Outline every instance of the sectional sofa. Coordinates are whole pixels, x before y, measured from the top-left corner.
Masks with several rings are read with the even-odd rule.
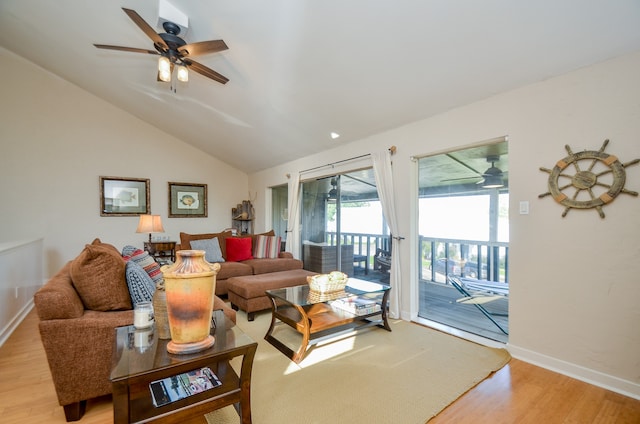
[[[303,262],[293,257],[291,253],[280,251],[280,244],[273,231],[244,237],[235,237],[231,231],[225,231],[216,233],[191,234],[180,232],[180,244],[176,246],[176,250],[202,249],[208,252],[206,257],[209,262],[219,262],[221,267],[217,275],[216,295],[226,299],[229,292],[228,279],[235,277],[257,275],[294,270],[299,270],[303,268]],[[218,253],[216,246],[220,247]]]

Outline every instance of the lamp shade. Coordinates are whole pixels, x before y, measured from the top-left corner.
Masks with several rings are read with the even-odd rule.
[[[149,233],[149,239],[151,242],[151,233],[161,233],[165,231],[162,224],[160,215],[144,215],[140,215],[138,226],[135,233]]]

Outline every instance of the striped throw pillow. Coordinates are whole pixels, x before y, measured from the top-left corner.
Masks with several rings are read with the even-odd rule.
[[[123,259],[127,262],[132,260],[142,267],[157,286],[162,283],[163,283],[164,279],[159,265],[149,253],[143,250],[130,246],[125,246],[122,251]]]
[[[271,236],[257,235],[254,250],[254,258],[278,258],[280,253],[281,245],[281,237],[277,236]]]

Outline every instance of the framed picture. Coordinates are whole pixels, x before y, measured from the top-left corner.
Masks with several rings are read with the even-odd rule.
[[[106,177],[100,176],[100,216],[134,216],[144,214],[150,214],[150,179],[123,178],[115,177]]]
[[[174,182],[168,182],[168,188],[169,209],[168,217],[173,218],[207,217],[207,184],[201,184],[182,183]]]

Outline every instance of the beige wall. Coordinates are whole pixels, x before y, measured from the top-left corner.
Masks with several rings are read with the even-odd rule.
[[[549,168],[566,155],[565,143],[575,151],[599,149],[606,138],[612,140],[605,152],[617,155],[624,163],[640,157],[640,52],[493,97],[431,118],[346,145],[342,148],[306,158],[251,175],[249,180],[250,190],[259,192],[255,210],[262,213],[269,186],[286,182],[286,174],[397,145],[399,152],[393,157],[396,203],[402,234],[407,239],[400,244],[403,274],[401,307],[404,317],[414,318],[417,313],[414,264],[416,240],[415,194],[415,166],[410,157],[456,148],[505,135],[509,137],[510,209],[510,350],[513,355],[544,366],[640,398],[640,280],[640,198],[622,194],[610,205],[605,207],[606,218],[602,220],[594,210],[571,210],[566,218],[561,217],[563,208],[548,197],[539,200],[538,195],[547,191],[547,175],[538,169],[542,166]],[[640,164],[627,169],[627,189],[640,192]],[[518,215],[519,201],[530,201],[530,215]],[[267,216],[257,216],[264,228],[269,226]]]
[[[101,100],[0,48],[0,75],[5,76],[0,107],[0,242],[44,237],[45,276],[52,274],[96,236],[119,247],[128,242],[141,246],[145,235],[135,233],[137,218],[105,218],[99,216],[98,179],[99,175],[151,178],[151,211],[162,215],[168,235],[175,239],[180,231],[199,232],[228,227],[230,208],[246,197],[247,189],[256,194],[257,231],[269,229],[267,187],[287,182],[286,174],[397,145],[398,153],[393,157],[397,208],[403,240],[400,244],[403,274],[401,305],[404,317],[413,318],[418,307],[411,293],[415,283],[411,246],[415,246],[414,167],[411,157],[459,147],[505,135],[509,136],[511,214],[510,282],[510,351],[516,356],[640,398],[640,302],[640,253],[640,198],[623,194],[605,209],[606,219],[600,219],[595,211],[573,211],[561,219],[562,208],[548,198],[538,200],[537,195],[546,191],[546,176],[538,167],[550,167],[566,154],[565,143],[576,151],[598,149],[606,137],[612,141],[607,150],[627,162],[640,157],[640,53],[626,56],[497,96],[431,118],[255,174],[249,177]],[[167,219],[167,181],[209,183],[209,219]],[[627,170],[627,189],[640,191],[640,164]],[[530,201],[530,215],[517,215],[519,201]]]
[[[148,235],[135,233],[138,217],[100,217],[99,176],[149,178],[151,190],[151,212],[162,216],[166,235],[176,241],[180,231],[199,232],[220,230],[230,226],[231,208],[247,197],[247,175],[118,109],[4,49],[0,48],[0,73],[3,77],[2,100],[0,104],[0,195],[0,243],[44,237],[45,277],[50,276],[82,250],[83,246],[97,237],[120,248],[127,243],[140,247]],[[208,218],[168,218],[168,181],[209,184]]]

